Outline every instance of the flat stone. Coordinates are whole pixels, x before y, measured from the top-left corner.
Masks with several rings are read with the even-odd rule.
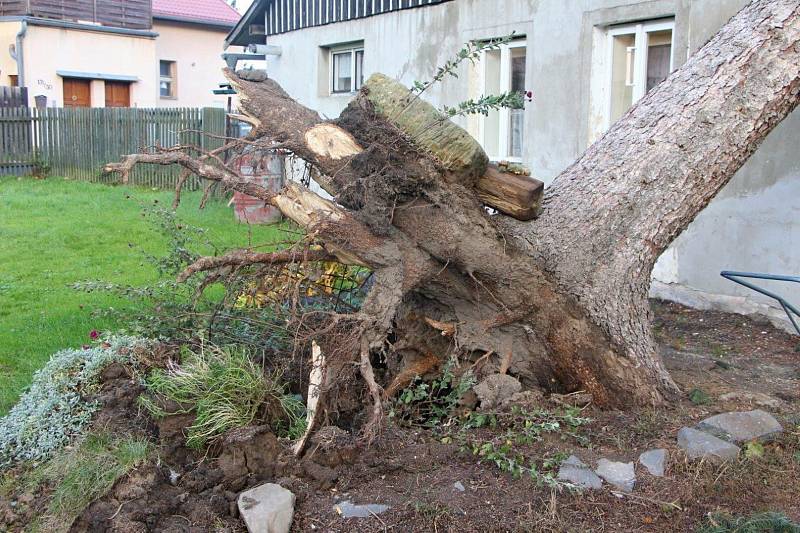
[[[633,490],[636,478],[634,466],[633,462],[626,463],[610,461],[604,458],[598,460],[598,465],[594,472],[607,482],[623,492],[630,492]]]
[[[730,443],[716,437],[708,433],[691,428],[685,427],[678,432],[677,443],[687,454],[690,459],[705,458],[717,463],[736,458],[739,454],[740,448]]]
[[[288,533],[292,524],[295,500],[295,494],[277,484],[267,483],[241,493],[238,498],[238,509],[250,533]]]
[[[602,486],[602,480],[587,465],[582,462],[576,456],[572,455],[561,463],[557,477],[559,480],[566,481],[575,485],[580,488],[589,489],[600,489]]]
[[[700,422],[697,427],[702,430],[716,434],[721,437],[734,442],[745,442],[757,439],[764,441],[769,440],[783,431],[782,427],[772,415],[761,410],[754,410],[745,412],[731,412],[712,416]]]
[[[463,484],[459,481],[458,481],[453,484],[453,488],[458,491],[460,492],[464,492],[465,490],[465,488]]]
[[[356,505],[349,501],[344,501],[335,505],[334,509],[338,514],[344,518],[367,518],[384,512],[390,508],[388,505],[378,504],[374,504]]]
[[[655,449],[644,452],[639,456],[639,461],[648,471],[652,475],[658,477],[664,477],[665,466],[667,455],[667,450],[662,448],[663,449]]]
[[[514,377],[504,374],[497,373],[489,375],[473,388],[480,401],[480,407],[482,410],[491,409],[499,405],[521,391],[522,387],[521,383]]]

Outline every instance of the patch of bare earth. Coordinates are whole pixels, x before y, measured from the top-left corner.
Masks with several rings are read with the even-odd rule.
[[[582,413],[593,421],[577,429],[591,442],[587,447],[571,437],[549,439],[522,447],[526,457],[545,458],[559,452],[578,455],[584,463],[594,466],[599,458],[635,462],[641,452],[663,446],[670,454],[665,478],[652,477],[637,464],[635,490],[624,497],[607,489],[577,493],[549,489],[524,476],[516,480],[453,444],[441,443],[442,432],[388,426],[370,448],[342,434],[318,435],[302,460],[295,460],[280,441],[262,427],[246,428],[228,435],[225,442],[202,454],[185,448],[183,431],[192,417],[171,417],[156,423],[143,418],[135,406],[135,384],[124,375],[108,374],[100,399],[106,406],[96,422],[121,431],[144,432],[160,445],[157,461],[119,481],[108,496],[92,504],[72,526],[72,531],[159,532],[244,531],[235,502],[238,492],[265,482],[277,482],[297,494],[293,531],[693,531],[709,513],[724,512],[738,515],[777,510],[800,522],[800,371],[799,338],[742,316],[692,310],[673,304],[654,302],[655,326],[665,362],[684,392],[699,388],[708,397],[707,403],[695,404],[686,397],[665,407],[634,412],[601,411],[589,406]],[[773,413],[785,429],[781,436],[764,446],[763,454],[719,465],[687,460],[676,444],[677,431],[715,413],[758,408]],[[390,505],[390,510],[364,518],[342,518],[333,506],[344,499],[357,504],[376,503]],[[477,438],[491,429],[470,430]],[[21,530],[19,519],[9,530]]]

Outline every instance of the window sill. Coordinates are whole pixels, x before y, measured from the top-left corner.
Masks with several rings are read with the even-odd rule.
[[[162,100],[176,100],[179,98],[176,96],[165,96],[161,95],[160,98]]]

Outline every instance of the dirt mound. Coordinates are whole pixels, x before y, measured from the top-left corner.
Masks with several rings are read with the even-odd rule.
[[[695,311],[673,305],[655,304],[656,320],[664,360],[684,390],[705,390],[708,403],[693,403],[688,397],[663,409],[634,412],[599,411],[590,406],[580,413],[593,421],[579,429],[589,444],[562,438],[545,439],[524,449],[528,457],[575,453],[592,466],[601,456],[628,462],[650,448],[666,448],[669,455],[666,477],[658,479],[639,471],[635,493],[620,499],[607,490],[581,493],[554,492],[526,476],[516,480],[486,460],[441,437],[442,432],[388,426],[370,448],[364,448],[352,434],[334,426],[321,427],[311,439],[304,457],[296,461],[286,445],[262,425],[233,430],[207,451],[187,449],[185,430],[193,421],[193,415],[174,415],[154,422],[137,407],[141,387],[130,369],[116,364],[104,369],[101,389],[94,398],[103,405],[93,425],[116,434],[143,434],[158,446],[153,460],[120,479],[107,495],[91,504],[72,525],[71,531],[171,532],[245,531],[236,503],[239,492],[266,482],[278,483],[297,495],[293,531],[435,531],[594,530],[695,531],[711,513],[749,514],[767,510],[780,511],[799,522],[796,488],[800,482],[800,409],[800,355],[797,338],[742,317]],[[781,437],[722,467],[685,460],[675,441],[676,430],[717,412],[750,409],[766,396],[779,402],[769,409],[787,429]],[[18,493],[6,498],[0,492],[0,528],[22,532],[37,510],[45,508],[49,487]],[[360,518],[343,518],[333,507],[344,500],[359,504],[383,504],[391,507],[379,515]],[[498,434],[500,429],[486,427],[470,430],[476,439]]]

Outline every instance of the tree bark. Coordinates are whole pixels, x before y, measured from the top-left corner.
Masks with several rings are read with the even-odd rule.
[[[331,203],[292,183],[281,193],[252,192],[254,186],[225,169],[169,157],[200,176],[216,180],[271,203],[301,225],[342,262],[363,264],[375,270],[377,282],[360,312],[364,324],[358,361],[374,402],[373,420],[379,418],[381,391],[370,363],[370,354],[382,350],[395,377],[432,353],[444,359],[451,351],[472,359],[491,353],[511,360],[507,370],[525,383],[559,391],[587,390],[598,404],[613,407],[660,403],[678,392],[660,359],[651,332],[647,295],[652,267],[661,253],[737,171],[772,129],[797,106],[800,90],[800,6],[796,0],[754,0],[687,63],[646,96],[546,189],[540,217],[527,222],[487,214],[482,202],[492,200],[481,185],[495,169],[487,169],[487,158],[475,141],[422,100],[386,76],[374,75],[339,118],[328,122],[293,100],[273,80],[253,81],[225,72],[241,97],[241,111],[255,127],[249,140],[268,139],[312,164],[316,181],[337,200]],[[129,168],[134,155],[115,169]]]

